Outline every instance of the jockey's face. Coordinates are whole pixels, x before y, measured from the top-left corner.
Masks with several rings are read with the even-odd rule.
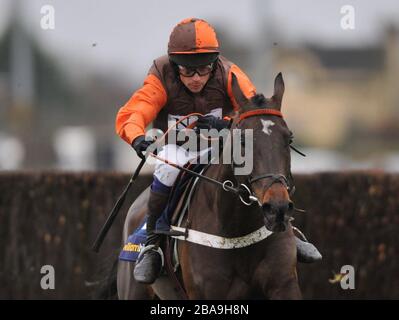
[[[199,93],[203,88],[209,79],[210,77],[210,73],[209,73],[205,75],[201,76],[196,72],[193,76],[190,77],[181,75],[180,73],[180,78],[183,83],[191,92],[195,93]]]

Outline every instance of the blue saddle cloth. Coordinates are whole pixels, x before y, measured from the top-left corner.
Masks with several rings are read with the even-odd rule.
[[[189,174],[182,174],[185,172],[181,172],[173,188],[167,205],[159,219],[157,220],[156,229],[159,230],[169,231],[171,222],[170,221],[174,211],[183,192],[186,188],[193,176]],[[145,218],[138,228],[129,236],[119,256],[119,260],[131,262],[136,262],[141,250],[144,246],[147,237],[146,230],[146,224],[147,218]],[[204,164],[197,164],[189,169],[198,173],[207,165]]]

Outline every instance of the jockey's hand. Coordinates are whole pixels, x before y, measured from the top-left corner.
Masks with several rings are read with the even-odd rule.
[[[132,146],[136,152],[139,157],[143,159],[144,158],[144,154],[143,154],[152,143],[154,143],[154,140],[147,140],[145,139],[145,135],[141,135],[134,139],[133,143],[132,141]]]
[[[209,130],[213,128],[219,131],[223,129],[228,127],[229,123],[229,121],[221,119],[219,119],[216,117],[211,115],[207,115],[205,116],[200,116],[197,121],[196,125],[197,129],[207,129]]]

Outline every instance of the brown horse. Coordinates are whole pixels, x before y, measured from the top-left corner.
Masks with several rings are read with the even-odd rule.
[[[280,73],[275,79],[274,94],[269,100],[258,94],[248,102],[233,77],[233,89],[241,108],[235,116],[230,130],[239,129],[243,132],[253,130],[253,169],[249,175],[235,175],[237,164],[210,164],[204,175],[221,182],[231,180],[235,185],[246,184],[254,200],[251,205],[245,205],[235,193],[227,192],[219,186],[200,179],[193,196],[187,214],[190,230],[211,236],[217,236],[218,243],[223,243],[226,247],[209,246],[188,241],[178,241],[177,249],[180,262],[180,274],[187,297],[193,299],[300,299],[301,295],[296,272],[297,254],[294,234],[290,223],[294,209],[289,193],[291,183],[290,160],[290,147],[291,133],[280,113],[284,87],[283,79]],[[160,277],[152,286],[136,283],[133,277],[133,263],[119,261],[117,281],[119,299],[151,299],[156,295],[163,299],[179,299],[164,277]],[[147,189],[133,204],[126,219],[123,234],[123,242],[132,233],[146,213]],[[266,236],[255,238],[266,229]]]

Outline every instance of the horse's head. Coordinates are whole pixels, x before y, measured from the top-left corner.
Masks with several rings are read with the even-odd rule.
[[[270,98],[265,98],[262,94],[258,94],[248,101],[240,90],[236,80],[233,76],[233,89],[241,107],[232,124],[232,129],[240,129],[243,135],[248,130],[252,130],[253,137],[252,142],[252,172],[248,175],[241,176],[235,175],[238,181],[248,186],[251,190],[253,195],[257,198],[262,210],[266,227],[270,230],[276,232],[285,231],[289,222],[292,218],[294,207],[293,203],[290,198],[291,175],[290,164],[290,143],[292,138],[292,134],[282,117],[281,110],[281,105],[284,92],[284,82],[280,72],[275,79],[274,88],[274,95]],[[245,143],[244,139],[241,139],[241,144]]]

